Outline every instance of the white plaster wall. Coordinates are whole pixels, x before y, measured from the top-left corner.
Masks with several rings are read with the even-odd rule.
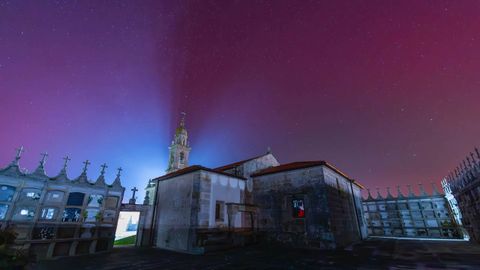
[[[213,228],[217,226],[215,218],[215,211],[216,201],[221,201],[225,202],[224,213],[224,226],[227,227],[228,226],[227,203],[240,203],[241,198],[241,194],[245,189],[245,181],[243,180],[223,175],[210,172],[204,172],[211,181],[210,206],[209,227]],[[235,218],[233,222],[232,226],[237,228],[242,227],[242,221],[241,217],[242,213],[238,213]]]

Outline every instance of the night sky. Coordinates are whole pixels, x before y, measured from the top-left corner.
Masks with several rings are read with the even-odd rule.
[[[45,168],[51,177],[57,174],[67,153],[72,159],[69,168],[69,177],[79,176],[83,160],[90,159],[89,177],[96,180],[103,162],[108,163],[107,182],[113,181],[116,167],[124,167],[122,182],[127,188],[126,199],[130,197],[132,185],[143,190],[148,179],[162,175],[167,167],[168,147],[182,110],[187,112],[187,123],[192,148],[190,163],[213,167],[262,154],[270,147],[281,163],[306,160],[327,160],[370,188],[440,181],[480,140],[480,1],[193,1],[0,1],[0,167],[4,166],[13,159],[16,147],[23,145],[26,150],[20,164],[33,172],[44,150],[50,154]]]

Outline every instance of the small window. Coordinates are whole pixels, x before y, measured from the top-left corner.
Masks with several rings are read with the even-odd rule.
[[[84,217],[85,215],[85,222],[94,222],[98,221],[101,217],[101,214],[99,210],[94,208],[90,209],[85,210]]]
[[[84,193],[76,192],[72,192],[74,193],[70,193],[67,201],[67,205],[80,206],[84,205],[83,204],[84,199],[85,195]]]
[[[13,219],[16,220],[32,220],[35,215],[35,208],[33,207],[18,207],[20,208],[16,208],[15,213]]]
[[[65,208],[63,213],[62,220],[64,222],[76,222],[80,221],[81,217],[81,209],[77,208]]]
[[[184,152],[180,152],[180,163],[184,163]]]
[[[103,196],[98,194],[93,194],[89,196],[88,201],[88,206],[91,207],[100,207],[103,203]]]
[[[108,196],[110,197],[106,197],[105,206],[107,208],[112,209],[116,209],[117,207],[118,202],[119,198],[114,196]]]
[[[218,221],[224,221],[224,202],[222,201],[216,201],[215,210],[215,220]]]
[[[302,199],[293,199],[292,202],[292,214],[294,218],[303,218],[305,217],[305,213],[304,200]]]
[[[56,210],[55,208],[43,208],[42,211],[41,215],[41,219],[50,220],[54,219],[55,218]]]
[[[6,218],[6,216],[8,209],[9,205],[5,204],[0,204],[0,220],[2,220]]]
[[[59,203],[63,201],[64,196],[64,192],[60,191],[50,191],[47,193],[46,200],[46,201],[51,202]]]
[[[39,203],[37,201],[40,199],[41,195],[41,190],[39,189],[30,188],[27,188],[23,189],[19,197],[19,201],[18,202],[29,204],[35,203]]]
[[[16,190],[16,188],[12,186],[2,185],[0,187],[0,201],[7,202],[8,202],[12,201]]]

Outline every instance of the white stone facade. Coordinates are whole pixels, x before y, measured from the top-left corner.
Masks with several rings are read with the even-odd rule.
[[[81,175],[72,181],[67,176],[66,165],[69,159],[67,158],[63,169],[56,177],[48,177],[44,172],[45,156],[34,173],[27,173],[19,167],[20,154],[16,159],[4,169],[0,169],[0,228],[5,229],[12,229],[18,234],[15,244],[15,248],[27,250],[38,258],[48,258],[91,253],[109,250],[112,246],[117,219],[124,191],[120,183],[119,173],[111,185],[106,184],[103,176],[106,166],[103,167],[101,174],[95,182],[88,180],[86,174],[86,167]]]

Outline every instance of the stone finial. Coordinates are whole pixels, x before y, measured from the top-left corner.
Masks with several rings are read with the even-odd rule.
[[[383,199],[383,198],[380,193],[380,188],[376,187],[377,192],[377,196],[376,199]]]
[[[109,186],[111,187],[120,188],[122,188],[121,182],[120,178],[122,169],[120,166],[117,170],[117,174],[115,179],[113,183]]]
[[[147,195],[145,195],[143,204],[146,205],[148,205],[150,202],[149,192],[147,189],[146,194]]]
[[[101,172],[101,176],[104,176],[105,172],[105,169],[108,168],[107,164],[105,163],[101,165],[101,169],[102,167],[100,174]]]
[[[121,175],[121,173],[123,169],[120,167],[118,168],[117,169],[117,175],[115,176],[120,177]]]
[[[400,186],[401,185],[397,185],[397,197],[400,198],[404,198],[404,196],[401,191]]]
[[[371,189],[367,188],[368,195],[367,200],[373,200],[373,197],[371,195],[370,190]]]
[[[412,189],[411,185],[407,185],[408,190],[409,194],[408,192],[408,197],[415,197],[416,196]]]
[[[18,166],[19,165],[19,161],[21,157],[21,155],[24,151],[24,147],[22,146],[16,149],[16,155],[13,161],[12,160],[12,165]]]
[[[267,154],[271,154],[272,153],[271,148],[269,145],[267,148]]]
[[[390,192],[390,187],[388,187],[386,188],[387,192],[387,197],[385,198],[389,199],[393,199],[393,197],[391,193]]]
[[[428,196],[428,195],[425,190],[422,183],[418,183],[419,188],[420,192],[420,195],[423,196]]]
[[[83,169],[82,174],[86,174],[87,172],[88,167],[91,163],[90,164],[89,160],[87,160],[83,162],[84,166]]]
[[[34,175],[38,177],[46,177],[46,175],[45,171],[44,166],[46,162],[46,159],[48,155],[46,152],[41,154],[42,158],[39,163],[39,165],[36,169],[33,174]]]
[[[132,197],[129,201],[129,204],[135,204],[136,202],[136,200],[135,193],[139,190],[135,187],[130,190],[133,192]]]
[[[42,156],[42,158],[40,162],[40,166],[43,167],[44,167],[44,166],[46,162],[46,158],[48,157],[48,153],[46,152],[41,154]]]
[[[431,182],[432,188],[432,195],[440,195],[439,191],[438,191],[434,182]]]
[[[70,160],[71,160],[68,155],[63,158],[64,162],[62,170],[62,172],[65,172],[66,174],[68,163]]]

